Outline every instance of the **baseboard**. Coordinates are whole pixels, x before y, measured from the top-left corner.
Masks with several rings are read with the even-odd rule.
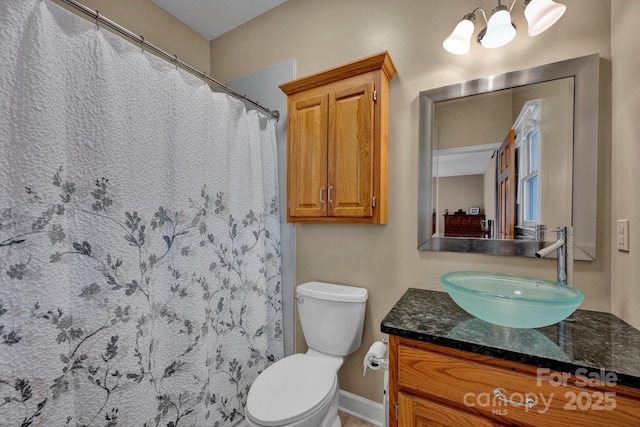
[[[384,426],[384,408],[383,404],[376,402],[370,400],[343,390],[340,390],[339,399],[339,410],[348,414],[366,421],[377,426],[382,427]]]

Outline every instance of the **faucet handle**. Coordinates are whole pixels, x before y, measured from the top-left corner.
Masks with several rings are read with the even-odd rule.
[[[553,230],[548,230],[555,233],[561,234],[568,235],[573,235],[573,227],[571,226],[558,226],[557,228]]]

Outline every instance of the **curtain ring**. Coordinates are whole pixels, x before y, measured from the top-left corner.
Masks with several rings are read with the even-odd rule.
[[[100,28],[99,22],[100,20],[100,15],[99,11],[96,10],[96,19],[95,17],[96,29],[99,30]]]
[[[176,69],[177,71],[178,69],[178,59],[177,55],[174,55],[174,61]]]
[[[145,51],[144,46],[145,43],[144,36],[141,35],[140,38],[140,44],[141,52],[143,55]]]

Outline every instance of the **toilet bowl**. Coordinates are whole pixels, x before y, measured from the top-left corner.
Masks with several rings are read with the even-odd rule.
[[[295,354],[279,361],[269,367],[261,373],[251,387],[245,409],[246,422],[252,427],[339,427],[340,423],[337,417],[339,389],[336,366],[337,362],[306,354]]]
[[[303,333],[309,347],[307,353],[288,356],[270,366],[261,373],[251,386],[245,408],[245,417],[248,424],[252,427],[341,427],[338,412],[339,387],[337,373],[347,356],[360,347],[364,320],[365,306],[368,294],[366,289],[318,282],[310,282],[296,287],[296,300]]]

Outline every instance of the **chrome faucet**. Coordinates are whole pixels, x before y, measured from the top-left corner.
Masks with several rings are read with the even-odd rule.
[[[568,231],[568,227],[558,227],[556,231],[558,235],[558,240],[550,245],[536,252],[535,255],[538,258],[543,258],[557,249],[557,281],[568,286],[573,286],[572,274],[568,274],[573,271],[573,244],[572,237]],[[563,351],[569,352],[569,339],[570,331],[567,322],[572,323],[576,321],[571,314],[568,318],[558,323],[557,338],[558,344]]]
[[[557,281],[568,286],[572,286],[572,277],[569,273],[572,267],[572,250],[571,237],[568,231],[568,227],[559,227],[556,231],[558,234],[558,240],[550,245],[536,252],[535,255],[538,258],[542,258],[555,251],[557,251]]]

